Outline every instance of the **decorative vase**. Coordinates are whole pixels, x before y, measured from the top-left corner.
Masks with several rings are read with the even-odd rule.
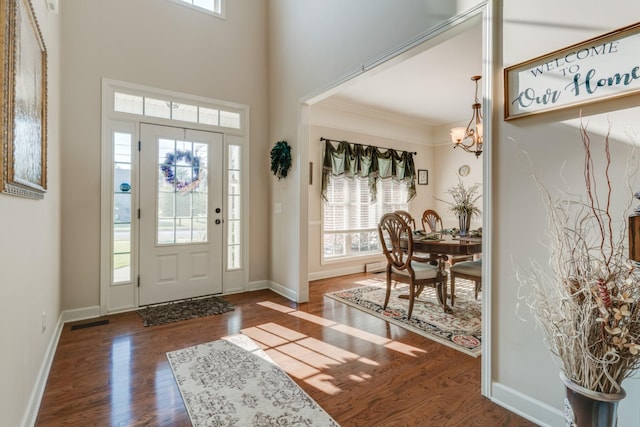
[[[560,372],[560,377],[566,388],[566,393],[564,413],[566,425],[572,427],[613,427],[617,426],[617,410],[619,401],[626,397],[626,393],[623,389],[618,393],[602,393],[589,390],[575,383],[566,377],[563,372]]]
[[[466,213],[461,213],[458,215],[459,223],[459,236],[464,237],[468,235],[469,235],[471,216],[470,214]]]

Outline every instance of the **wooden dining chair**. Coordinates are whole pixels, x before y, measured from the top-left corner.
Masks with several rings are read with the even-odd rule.
[[[423,291],[424,287],[428,285],[435,288],[439,303],[443,306],[444,311],[447,312],[447,291],[446,286],[447,274],[443,267],[443,261],[435,256],[428,258],[417,257],[413,253],[412,227],[397,213],[389,213],[382,216],[378,226],[378,232],[384,255],[387,259],[386,276],[387,287],[383,310],[387,307],[390,297],[392,280],[409,284],[409,305],[407,317],[411,319],[415,299]],[[430,261],[438,260],[437,265],[431,265]]]
[[[416,226],[416,224],[415,220],[412,216],[408,211],[401,210],[397,210],[393,213],[395,213],[400,216],[403,220],[415,230]]]
[[[442,220],[440,216],[436,211],[431,209],[428,209],[423,212],[422,217],[422,227],[425,232],[436,232],[443,229]]]
[[[478,294],[481,289],[482,269],[482,259],[477,259],[479,260],[460,262],[452,265],[450,269],[451,279],[451,305],[454,306],[455,296],[455,278],[462,278],[473,281],[475,284],[475,299],[478,299]]]
[[[429,232],[433,233],[443,229],[442,220],[440,216],[436,211],[431,209],[428,209],[423,212],[422,219],[422,225],[425,232],[429,233]],[[468,261],[473,261],[473,255],[453,255],[448,257],[450,264],[454,266],[457,262]]]

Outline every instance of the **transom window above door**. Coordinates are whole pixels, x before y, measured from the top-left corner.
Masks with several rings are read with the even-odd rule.
[[[193,101],[185,102],[167,97],[165,98],[156,98],[117,91],[114,94],[114,111],[119,112],[164,119],[168,119],[234,129],[241,129],[242,125],[240,112],[227,109],[194,103]]]

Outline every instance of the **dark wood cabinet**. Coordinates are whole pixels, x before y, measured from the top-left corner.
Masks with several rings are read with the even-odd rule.
[[[629,258],[635,261],[640,262],[640,215],[629,216]]]

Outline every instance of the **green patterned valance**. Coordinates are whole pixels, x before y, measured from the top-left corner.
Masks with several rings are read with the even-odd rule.
[[[413,158],[413,153],[404,151],[399,152],[390,148],[381,153],[380,148],[372,146],[364,146],[360,144],[352,144],[346,141],[337,142],[337,147],[333,145],[332,141],[322,138],[325,143],[325,150],[323,162],[322,187],[321,193],[323,200],[327,200],[326,194],[330,176],[339,176],[353,179],[355,177],[368,178],[370,197],[372,203],[376,201],[377,179],[392,179],[398,182],[403,182],[407,185],[409,201],[416,195],[415,182],[415,168]]]

